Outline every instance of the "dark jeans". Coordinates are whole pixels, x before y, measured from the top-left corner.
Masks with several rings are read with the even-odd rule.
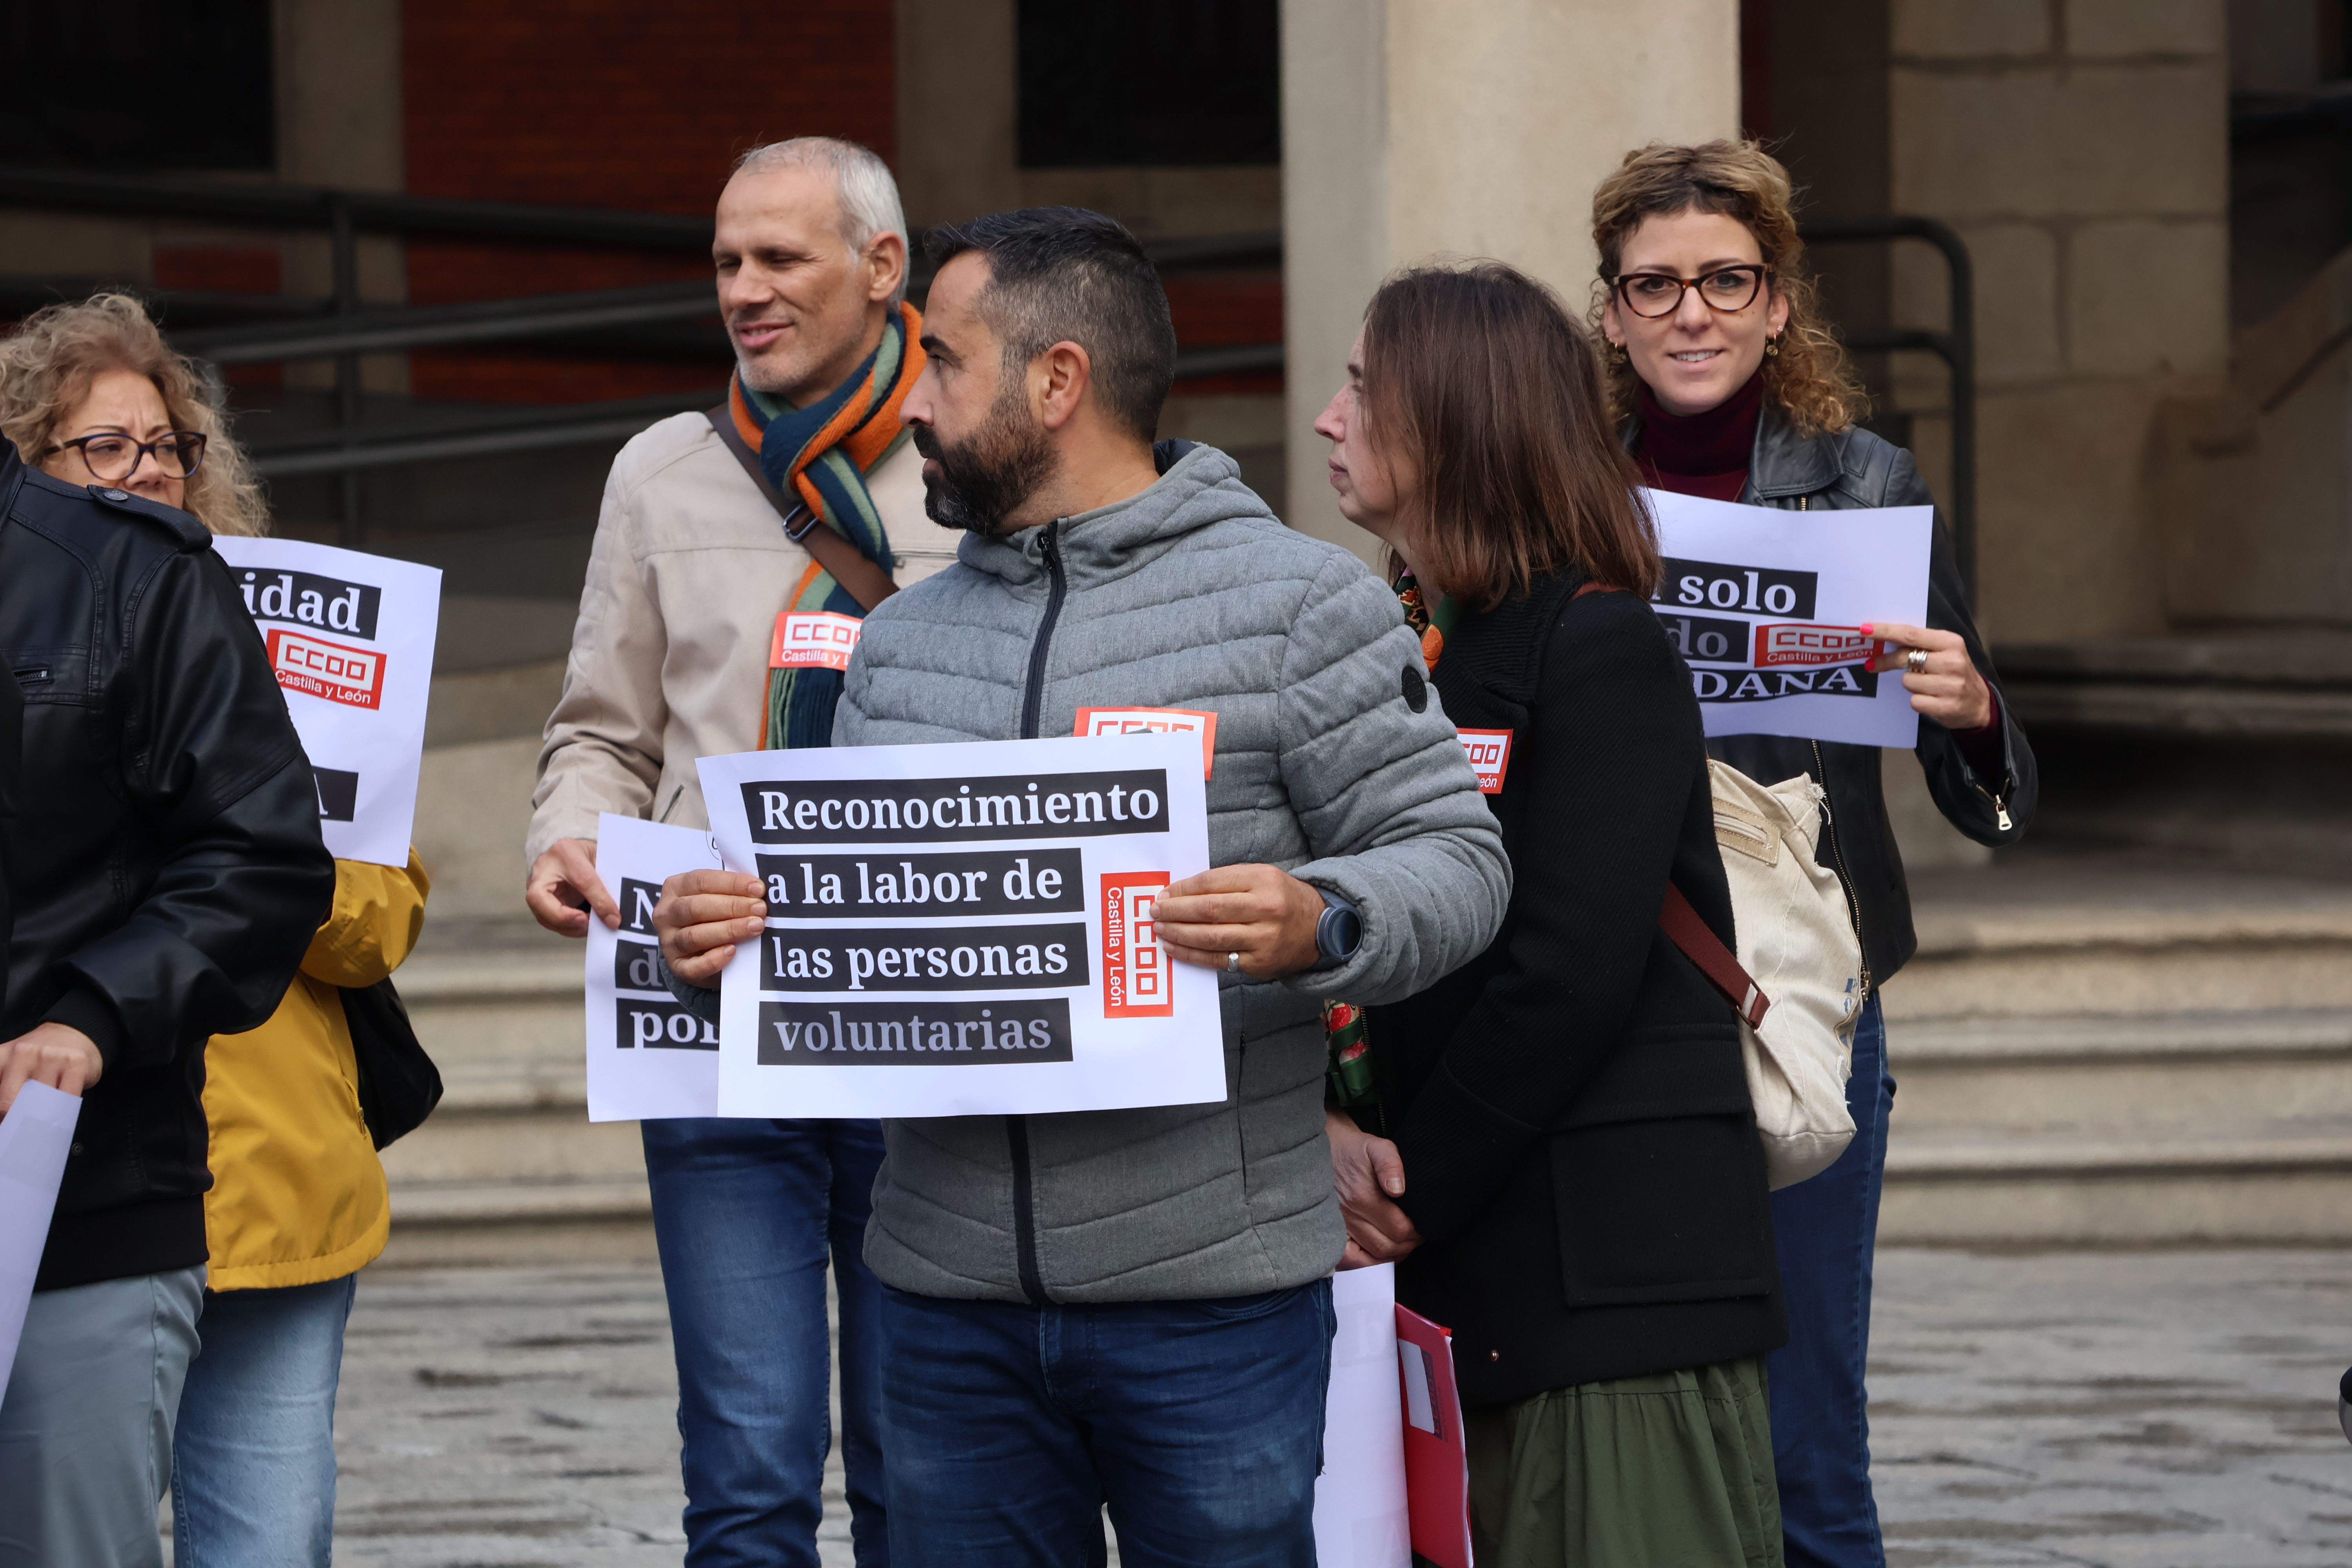
[[[883,1308],[888,1352],[884,1379],[892,1546],[900,1568],[1097,1568],[1107,1561],[1101,1518],[1106,1502],[1129,1568],[1311,1568],[1317,1559],[1312,1520],[1335,1322],[1328,1279],[1286,1290],[1223,1300],[1069,1307],[939,1300],[885,1289]]]
[[[876,1121],[676,1119],[641,1123],[679,1383],[688,1568],[816,1568],[823,1472],[831,1440],[826,1270],[830,1252],[839,1308],[844,1459],[857,1568],[882,1568],[888,1561],[879,1419],[878,1286],[860,1258],[883,1142]]]
[[[1870,1481],[1865,1379],[1874,1246],[1895,1080],[1886,1068],[1883,1014],[1874,994],[1856,1030],[1847,1098],[1857,1129],[1854,1141],[1829,1170],[1772,1194],[1774,1226],[1791,1336],[1789,1343],[1768,1358],[1771,1422],[1788,1568],[1884,1568],[1885,1562]]]

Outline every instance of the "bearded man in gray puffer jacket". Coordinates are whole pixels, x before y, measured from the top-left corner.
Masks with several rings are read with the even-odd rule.
[[[888,1121],[865,1258],[887,1287],[885,1402],[891,1550],[900,1564],[1065,1564],[1101,1561],[1100,1510],[1107,1500],[1129,1552],[1161,1563],[1308,1564],[1332,1322],[1328,1279],[1345,1242],[1323,1130],[1321,996],[1377,1003],[1417,992],[1485,949],[1503,918],[1510,871],[1490,816],[1393,597],[1351,554],[1285,528],[1216,449],[1151,442],[1176,352],[1164,292],[1136,240],[1108,217],[1067,208],[1003,214],[933,233],[923,374],[907,401],[934,520],[970,530],[956,565],[891,597],[867,617],[835,722],[836,747],[1068,735],[1079,707],[1193,709],[1218,714],[1208,805],[1212,870],[1171,887],[1159,904],[1160,931],[1176,956],[1219,969],[1228,1093],[1223,1104],[1047,1115]],[[674,882],[659,921],[671,966],[688,981],[713,981],[731,946],[761,930],[755,879],[703,872]]]

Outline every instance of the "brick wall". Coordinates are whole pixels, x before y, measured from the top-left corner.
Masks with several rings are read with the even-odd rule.
[[[2158,629],[2162,618],[2146,526],[2145,464],[2155,403],[2168,384],[2222,370],[2228,354],[2228,144],[2224,16],[2221,0],[1893,0],[1891,103],[1894,207],[1943,217],[1961,230],[1975,260],[1979,379],[1979,559],[1983,618],[1996,638],[2032,640]],[[1927,363],[1906,366],[1899,400],[1922,413],[1915,427],[1923,462],[1934,475],[1949,462],[1941,373]],[[1940,260],[1916,247],[1898,252],[1896,301],[1907,321],[1940,325],[1945,288]]]
[[[680,0],[655,8],[634,0],[405,0],[403,20],[404,151],[408,190],[416,195],[709,215],[733,158],[749,146],[804,133],[845,136],[894,155],[897,121],[892,0],[830,0],[824,5],[768,6]],[[409,299],[420,304],[707,277],[709,266],[691,258],[418,242],[408,248]],[[714,325],[712,369],[699,366],[584,362],[552,353],[417,353],[414,386],[419,395],[529,401],[593,401],[717,384],[726,354]]]

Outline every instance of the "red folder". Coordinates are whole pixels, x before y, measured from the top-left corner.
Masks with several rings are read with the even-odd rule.
[[[1465,1437],[1455,1381],[1450,1331],[1400,1305],[1395,1310],[1404,1424],[1403,1435],[1411,1542],[1414,1552],[1443,1568],[1474,1568],[1469,1522]]]

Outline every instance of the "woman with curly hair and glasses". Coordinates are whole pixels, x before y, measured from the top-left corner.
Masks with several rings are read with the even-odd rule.
[[[337,859],[334,901],[275,1014],[258,1029],[208,1040],[203,1093],[213,1185],[204,1200],[208,1264],[197,1338],[170,1440],[177,1568],[329,1562],[336,1473],[331,1428],[343,1337],[357,1271],[383,1250],[390,1222],[386,1180],[357,1099],[355,1055],[339,990],[383,981],[411,952],[421,931],[429,879],[413,851],[405,868]],[[267,504],[227,427],[217,384],[171,348],[135,298],[102,294],[37,310],[0,342],[0,432],[46,474],[70,484],[124,490],[189,512],[216,535],[266,533]]]
[[[1601,277],[1592,320],[1612,346],[1612,392],[1623,438],[1649,486],[1724,501],[1803,510],[1934,504],[1912,456],[1857,426],[1867,399],[1816,300],[1784,167],[1754,143],[1721,141],[1693,146],[1652,145],[1631,153],[1595,192],[1592,223]],[[1858,1135],[1830,1170],[1773,1194],[1774,1222],[1792,1340],[1769,1362],[1774,1445],[1790,1565],[1879,1568],[1885,1561],[1870,1486],[1864,1380],[1874,1244],[1894,1081],[1886,1068],[1884,1024],[1875,991],[1916,949],[1903,866],[1882,791],[1882,754],[1874,748],[1764,736],[1712,739],[1710,753],[1766,784],[1807,773],[1827,789],[1829,817],[1819,851],[1844,885],[1862,945],[1868,1000],[1856,1033],[1848,1095]],[[1892,646],[1871,668],[1899,675],[1922,721],[1916,752],[1936,805],[1959,831],[1986,846],[2014,844],[2031,821],[2038,794],[2034,763],[2023,732],[2003,702],[1957,569],[1950,534],[1937,516],[1926,626],[1885,622],[1864,628]]]

